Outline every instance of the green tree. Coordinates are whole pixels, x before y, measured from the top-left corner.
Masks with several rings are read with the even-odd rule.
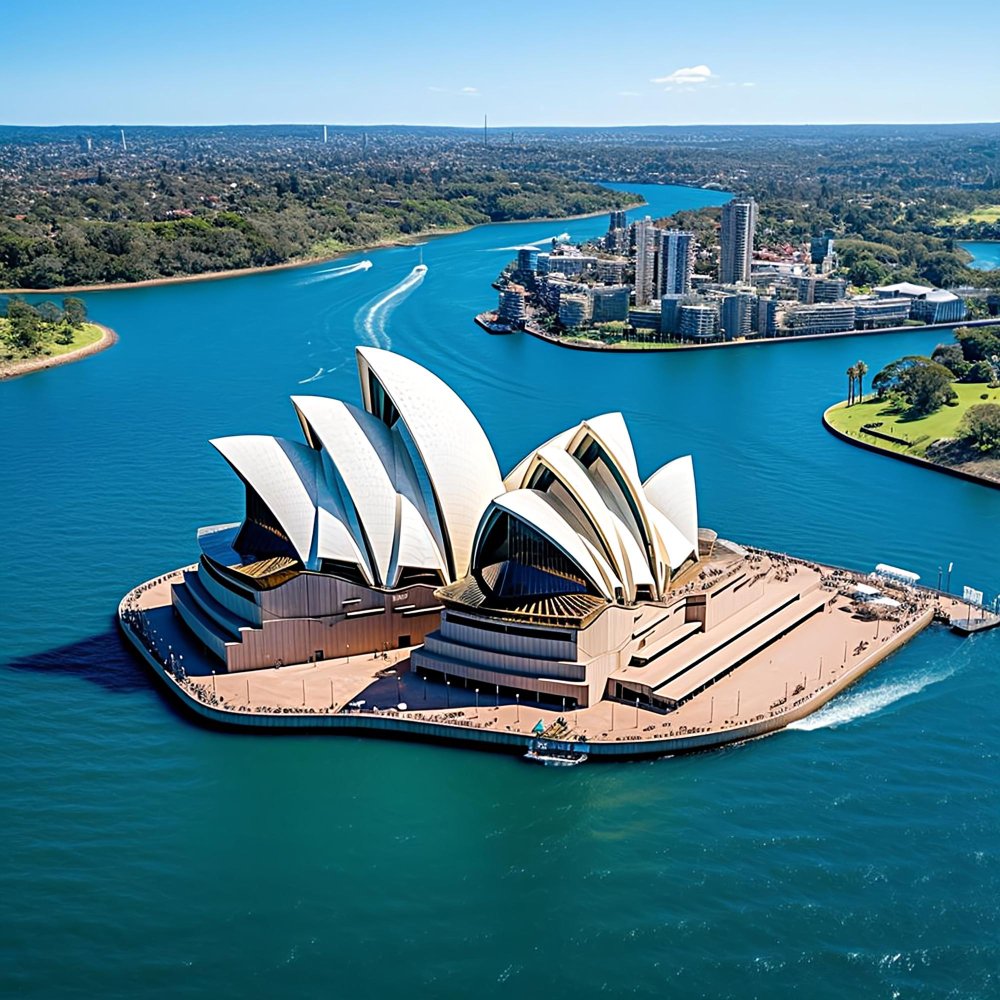
[[[966,412],[959,427],[959,436],[973,444],[981,452],[990,452],[1000,448],[1000,405],[993,403],[983,403],[971,406]]]
[[[930,359],[949,369],[959,379],[968,372],[969,364],[965,359],[960,345],[955,343],[937,345]]]
[[[934,411],[958,395],[952,386],[953,374],[946,368],[924,356],[907,356],[889,364],[873,377],[872,386],[881,398],[895,396],[912,410],[915,415],[923,415]]]
[[[40,303],[36,308],[37,312],[42,323],[48,326],[54,326],[62,322],[63,318],[63,313],[56,304],[47,300]]]
[[[849,385],[849,389],[847,402],[848,406],[853,405],[854,399],[854,394],[855,382],[857,375],[857,367],[852,365],[846,369],[846,374],[848,377]]]
[[[40,338],[42,322],[37,310],[22,299],[13,296],[8,302],[7,311],[7,316],[9,327],[9,340],[13,346],[27,353],[36,353],[40,348]]]
[[[63,310],[66,321],[72,328],[79,328],[86,321],[87,315],[86,307],[83,301],[78,298],[72,297],[68,297],[63,300]]]
[[[869,371],[867,364],[863,361],[859,360],[855,366],[856,375],[858,383],[858,401],[862,402],[864,397],[863,390],[863,381],[864,377]]]

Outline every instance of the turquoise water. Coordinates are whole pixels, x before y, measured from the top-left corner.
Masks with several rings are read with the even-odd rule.
[[[1000,267],[1000,241],[972,241],[968,242],[959,242],[960,246],[971,254],[973,258],[969,266],[978,269],[987,270]]]
[[[111,616],[122,592],[136,582],[193,559],[195,527],[241,516],[241,488],[206,439],[235,432],[299,433],[287,396],[304,390],[357,399],[353,345],[373,342],[413,356],[452,383],[481,419],[506,468],[545,437],[585,416],[620,407],[630,421],[643,473],[682,451],[695,454],[703,522],[734,538],[864,569],[881,560],[914,569],[930,582],[953,559],[952,584],[999,590],[1000,494],[845,446],[821,429],[820,411],[845,393],[845,369],[861,356],[873,371],[901,353],[927,353],[943,334],[926,332],[667,355],[618,357],[561,350],[525,336],[487,337],[470,318],[496,301],[490,282],[514,245],[567,231],[575,237],[603,230],[601,219],[489,227],[432,241],[421,248],[428,275],[390,298],[419,260],[417,248],[383,250],[320,266],[232,280],[89,295],[91,315],[118,330],[122,342],[92,359],[0,385],[0,489],[6,516],[0,595],[0,748],[0,931],[0,993],[27,997],[328,996],[620,996],[995,997],[1000,995],[1000,795],[997,788],[1000,633],[964,641],[931,629],[800,728],[745,746],[693,757],[552,772],[480,752],[350,738],[234,735],[201,728],[176,714],[116,637]],[[650,188],[651,215],[723,199],[706,191]],[[366,258],[371,270],[335,271]]]

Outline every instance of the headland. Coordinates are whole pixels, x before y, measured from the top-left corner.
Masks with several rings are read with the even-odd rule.
[[[78,347],[73,347],[61,353],[39,355],[13,360],[0,360],[0,381],[20,377],[31,373],[82,360],[116,345],[119,338],[116,332],[102,324],[87,323],[85,332],[92,332],[95,339],[86,338],[86,342]]]

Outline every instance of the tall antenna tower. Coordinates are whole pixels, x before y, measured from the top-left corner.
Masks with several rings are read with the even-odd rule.
[[[127,152],[127,146],[124,129],[123,128],[120,130],[121,140],[121,144],[123,152]]]
[[[325,124],[323,127],[323,143],[327,145],[328,139],[328,128]]]
[[[484,113],[483,139],[483,144],[485,149],[487,146],[487,136],[488,118]]]

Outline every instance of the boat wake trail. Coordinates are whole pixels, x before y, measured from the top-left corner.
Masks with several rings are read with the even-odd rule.
[[[807,731],[825,728],[834,728],[878,713],[896,703],[952,676],[958,668],[958,663],[953,661],[938,669],[921,673],[911,677],[888,681],[874,688],[849,692],[839,697],[815,713],[803,719],[790,723],[786,728]]]
[[[303,280],[300,284],[305,286],[343,276],[360,271],[366,271],[373,266],[371,260],[365,260],[353,264],[333,267],[316,273]]]
[[[326,369],[321,366],[316,373],[309,377],[303,380],[299,380],[298,384],[303,385],[314,381],[322,377]]]
[[[426,265],[416,265],[409,275],[388,291],[363,307],[355,317],[355,329],[358,336],[363,337],[371,346],[386,349],[391,348],[391,341],[386,331],[388,321],[391,314],[422,282],[427,270]]]
[[[543,244],[550,243],[553,241],[564,242],[569,240],[569,233],[562,233],[540,239],[535,241],[509,246],[490,248],[482,252],[501,252],[516,251],[522,249],[537,248]]]

